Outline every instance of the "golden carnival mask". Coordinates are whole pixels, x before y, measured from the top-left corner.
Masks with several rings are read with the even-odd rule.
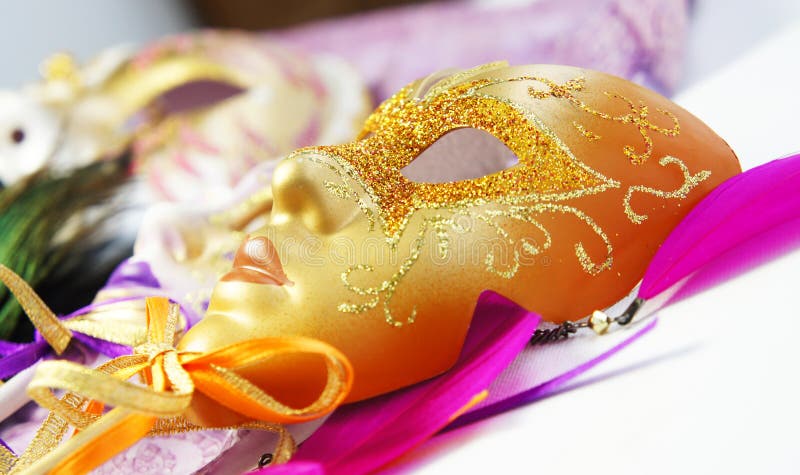
[[[740,171],[738,161],[726,143],[698,119],[660,95],[614,76],[560,65],[509,67],[499,62],[458,73],[416,81],[382,104],[368,119],[358,140],[344,145],[305,148],[292,153],[277,166],[272,183],[272,206],[266,225],[250,235],[236,253],[232,270],[216,285],[205,317],[180,342],[181,350],[206,351],[249,338],[298,335],[319,339],[339,349],[351,362],[356,375],[348,401],[356,401],[421,381],[447,370],[458,357],[478,295],[487,288],[497,291],[555,323],[580,319],[621,299],[636,285],[660,243],[696,202],[721,182]],[[303,406],[325,386],[325,369],[317,357],[286,356],[269,365],[242,369],[240,373],[289,405]],[[194,416],[201,420],[225,418],[222,408],[209,409],[210,400],[194,402]]]

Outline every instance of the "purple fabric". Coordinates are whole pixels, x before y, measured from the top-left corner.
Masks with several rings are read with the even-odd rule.
[[[461,356],[455,366],[439,377],[396,392],[339,408],[312,437],[303,443],[291,463],[283,466],[264,469],[258,473],[300,473],[354,474],[371,472],[383,466],[426,440],[438,432],[477,395],[486,389],[491,382],[514,358],[525,345],[538,325],[540,317],[527,311],[496,293],[488,291],[481,294]]]
[[[15,343],[0,341],[0,379],[5,379],[11,377],[32,365],[42,358],[52,355],[52,350],[49,345],[41,336],[37,330],[34,334],[34,341],[29,343]],[[112,358],[131,353],[130,347],[92,337],[79,332],[73,332],[73,338],[81,343],[89,350]],[[88,313],[104,306],[120,302],[142,299],[139,297],[123,297],[96,304],[91,304],[59,318],[65,320]]]
[[[513,409],[521,406],[529,404],[554,394],[567,383],[611,357],[653,329],[658,322],[655,318],[644,327],[609,350],[581,364],[561,375],[532,388],[505,399],[469,411],[457,419],[453,423],[446,427],[444,431],[448,431]]]
[[[800,216],[800,154],[762,165],[731,178],[715,189],[691,211],[671,233],[661,246],[648,267],[640,287],[639,296],[648,299],[660,294],[721,255],[748,242],[778,227],[790,235],[797,235]]]
[[[22,343],[0,342],[0,379],[6,379],[31,366],[41,359],[52,354],[52,350],[37,330],[34,334],[34,341],[29,343]],[[130,353],[130,348],[94,338],[77,332],[73,332],[74,338],[82,343],[92,351],[112,357]],[[89,305],[70,314],[59,318],[68,319],[89,312],[99,305]],[[117,299],[106,303],[107,304],[130,299]]]
[[[114,343],[100,339],[77,332],[73,332],[73,338],[81,343],[92,351],[112,358],[131,354],[131,347]]]
[[[160,289],[161,285],[152,272],[149,265],[145,262],[135,262],[129,259],[117,267],[107,282],[106,287],[124,287],[133,285],[138,286],[150,287],[156,289]]]
[[[187,317],[187,323],[190,325],[199,321],[201,317],[185,302],[179,300],[174,289],[166,288],[161,284],[152,271],[149,263],[129,258],[121,263],[115,270],[102,290],[125,289],[129,290],[132,295],[121,299],[112,299],[98,303],[100,306],[117,301],[141,299],[151,296],[165,296],[181,306],[182,313]],[[85,308],[78,311],[86,314]]]
[[[6,341],[0,341],[0,356],[4,356],[15,352],[25,347],[26,343],[18,343]]]
[[[680,77],[689,11],[685,0],[540,0],[528,4],[494,7],[466,2],[442,2],[387,10],[318,22],[266,35],[309,51],[331,53],[350,61],[365,78],[377,99],[382,100],[413,80],[449,67],[464,68],[504,59],[514,64],[554,63],[585,67],[621,76],[667,93],[672,91]]]
[[[38,340],[27,344],[23,344],[15,352],[4,354],[0,360],[0,379],[6,379],[11,377],[23,370],[29,367],[45,356],[51,353],[51,349],[48,343],[43,340]]]
[[[2,446],[13,454],[14,454],[14,452],[1,438],[0,440],[0,445],[2,445]]]

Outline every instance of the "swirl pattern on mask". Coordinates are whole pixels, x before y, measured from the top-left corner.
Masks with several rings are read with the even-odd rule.
[[[605,231],[584,211],[562,202],[620,187],[620,183],[599,173],[577,159],[563,141],[523,104],[490,94],[492,86],[513,82],[532,82],[546,86],[546,90],[530,87],[527,92],[531,100],[562,99],[594,117],[635,127],[644,140],[644,150],[639,151],[632,145],[625,145],[621,153],[635,165],[643,164],[653,153],[652,131],[672,138],[680,134],[680,126],[674,114],[663,109],[655,109],[673,123],[670,128],[655,125],[648,117],[649,109],[645,102],[636,103],[618,94],[605,92],[605,96],[621,100],[631,110],[629,114],[615,115],[600,111],[577,98],[573,93],[587,88],[582,77],[560,83],[537,76],[470,80],[477,72],[468,72],[436,82],[422,97],[418,97],[424,83],[414,83],[383,103],[368,119],[359,140],[348,144],[302,149],[288,158],[302,156],[333,171],[341,181],[326,181],[323,186],[335,197],[354,201],[368,220],[370,233],[378,221],[388,244],[395,252],[411,217],[419,209],[433,209],[438,213],[416,222],[410,247],[393,274],[373,285],[355,285],[353,279],[356,274],[369,277],[376,269],[370,264],[362,263],[351,266],[340,275],[346,289],[362,300],[342,302],[338,307],[340,312],[361,314],[381,305],[386,323],[398,327],[416,321],[416,307],[402,320],[393,315],[391,301],[400,283],[425,251],[426,243],[430,243],[438,258],[450,255],[450,232],[463,232],[456,217],[466,217],[489,227],[499,239],[513,249],[510,263],[502,266],[494,250],[487,250],[484,261],[486,271],[506,279],[512,279],[520,270],[522,250],[530,256],[540,255],[552,246],[552,236],[540,217],[549,214],[570,215],[590,228],[602,243],[606,255],[594,259],[581,241],[574,244],[575,256],[584,272],[594,276],[611,269],[613,262],[611,241]],[[401,170],[446,132],[463,127],[481,129],[495,136],[517,155],[519,164],[511,168],[475,179],[441,183],[412,182],[403,176]],[[623,205],[625,213],[632,223],[639,224],[648,218],[633,211],[629,201],[634,192],[648,193],[663,198],[683,198],[710,174],[705,170],[692,176],[678,158],[666,157],[659,162],[662,166],[675,162],[683,172],[684,183],[674,191],[663,191],[640,185],[630,186]],[[542,237],[541,242],[509,233],[505,224],[514,221],[531,225]],[[571,124],[587,141],[599,141],[603,138],[576,121]],[[354,183],[362,188],[367,200],[353,188]]]

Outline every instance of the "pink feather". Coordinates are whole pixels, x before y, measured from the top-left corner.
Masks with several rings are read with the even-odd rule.
[[[726,253],[767,235],[780,227],[780,231],[795,234],[800,230],[800,153],[752,169],[729,179],[714,190],[691,211],[662,244],[645,273],[638,297],[649,299],[663,292]]]
[[[508,366],[526,344],[541,318],[495,293],[487,291],[480,296],[461,356],[454,367],[441,376],[405,389],[338,409],[311,438],[304,442],[291,463],[263,469],[264,474],[353,474],[368,473],[380,468],[433,436],[448,424]]]
[[[449,423],[452,417],[476,394],[483,390],[511,361],[523,347],[540,319],[494,293],[486,292],[479,301],[464,351],[456,367],[438,378],[395,393],[341,408],[301,447],[295,459],[289,464],[265,469],[265,473],[303,475],[371,472],[382,467],[431,437]],[[730,251],[746,250],[748,244],[772,242],[765,239],[776,232],[800,234],[800,154],[766,164],[731,178],[713,191],[687,215],[663,243],[646,272],[639,293],[640,298],[650,299],[677,284]],[[509,402],[507,409],[519,404]]]

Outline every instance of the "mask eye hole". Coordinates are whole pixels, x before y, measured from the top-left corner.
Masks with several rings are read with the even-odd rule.
[[[436,141],[409,164],[401,170],[402,176],[411,181],[421,183],[441,183],[454,182],[479,178],[505,170],[518,164],[518,157],[505,144],[489,133],[479,129],[461,128],[447,133]]]

